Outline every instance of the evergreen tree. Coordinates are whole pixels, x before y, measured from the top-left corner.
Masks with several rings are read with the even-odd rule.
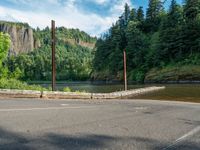
[[[159,14],[163,7],[162,6],[162,2],[159,0],[149,0],[149,6],[148,6],[146,18],[149,20],[153,20],[157,18],[159,15]]]
[[[177,4],[176,0],[172,0],[168,14],[168,22],[169,20],[168,25],[169,27],[173,27],[175,25],[182,25],[183,23],[183,11],[181,6]]]
[[[186,20],[189,21],[196,19],[198,15],[200,12],[199,13],[200,9],[200,0],[186,0],[185,8],[184,8]]]
[[[131,69],[135,69],[134,68],[141,65],[144,61],[144,57],[145,53],[144,53],[146,49],[146,42],[144,34],[137,28],[137,24],[139,23],[131,21],[128,26],[126,36],[127,34],[127,41],[128,41],[126,49],[127,49],[127,54],[129,62],[128,65]]]
[[[139,7],[137,11],[137,19],[138,21],[143,22],[144,20],[144,14],[143,7]]]
[[[163,8],[161,0],[149,0],[149,5],[147,10],[146,19],[146,25],[145,29],[146,27],[145,31],[148,32],[153,32],[158,30],[160,23],[160,14],[163,10]]]
[[[200,12],[200,0],[186,0],[185,6],[184,7],[184,11],[186,23],[183,30],[184,32],[184,37],[183,43],[185,44],[184,47],[184,53],[187,54],[193,55],[193,53],[200,52],[199,42],[200,38],[200,19],[199,20]]]
[[[159,45],[157,52],[160,56],[160,61],[164,61],[165,63],[176,59],[177,60],[182,58],[183,45],[182,44],[182,34],[183,34],[182,30],[182,26],[184,22],[183,19],[183,14],[181,6],[179,6],[176,2],[176,0],[172,0],[168,14],[164,20],[163,20],[160,33],[160,38]]]
[[[111,47],[112,51],[109,56],[110,63],[109,63],[111,67],[108,69],[114,73],[116,73],[120,70],[121,70],[123,66],[122,59],[123,50],[126,46],[126,37],[124,32],[126,31],[122,29],[119,29],[121,28],[117,25],[116,25],[111,28],[111,43],[109,43],[113,46]]]
[[[125,26],[127,26],[129,21],[130,13],[130,8],[128,4],[126,2],[125,6],[124,15],[124,20]]]
[[[136,21],[137,17],[136,9],[133,8],[130,12],[130,16],[129,21]]]

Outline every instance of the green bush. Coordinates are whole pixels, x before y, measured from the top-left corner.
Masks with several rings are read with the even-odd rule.
[[[0,89],[12,89],[27,90],[34,90],[43,91],[47,91],[49,90],[38,85],[28,85],[27,83],[19,81],[20,80],[12,79],[7,79],[3,78],[1,79],[0,80]]]
[[[62,91],[67,92],[71,92],[72,90],[68,87],[66,87],[62,89],[64,90]]]

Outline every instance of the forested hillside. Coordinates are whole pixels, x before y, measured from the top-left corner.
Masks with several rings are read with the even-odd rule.
[[[63,27],[58,27],[60,28],[56,28],[56,58],[57,76],[57,80],[82,80],[89,79],[92,68],[93,50],[96,40],[96,38],[91,37],[87,34],[77,29],[67,29]],[[40,46],[32,51],[28,53],[20,53],[17,55],[12,55],[7,58],[4,62],[4,66],[8,68],[10,74],[15,73],[15,77],[26,81],[29,80],[33,81],[34,80],[51,80],[51,31],[48,27],[42,30],[38,29],[33,29],[33,34],[34,38],[38,41]],[[30,28],[29,25],[24,26],[24,24],[12,23],[7,22],[8,25],[16,26],[19,28],[23,27],[24,28]]]
[[[93,69],[92,78],[95,79],[111,80],[115,79],[122,80],[123,74],[123,50],[126,49],[127,53],[127,60],[128,76],[129,80],[137,81],[141,82],[146,81],[151,81],[155,82],[166,81],[195,80],[200,80],[200,5],[200,0],[187,0],[181,5],[177,4],[175,0],[172,0],[169,10],[164,9],[164,3],[160,0],[149,0],[149,5],[145,15],[142,7],[136,8],[130,8],[126,3],[124,12],[117,22],[113,24],[109,31],[97,40],[95,57],[93,63]]]

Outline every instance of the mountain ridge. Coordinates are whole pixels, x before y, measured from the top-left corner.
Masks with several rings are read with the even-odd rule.
[[[48,26],[44,29],[40,30],[39,28],[35,29],[31,27],[28,23],[15,22],[3,21],[0,20],[0,32],[7,33],[10,35],[11,40],[11,44],[9,52],[9,56],[12,55],[16,56],[22,53],[28,53],[33,51],[45,45],[46,44],[50,44],[50,42],[46,43],[44,41],[48,39],[48,41],[50,40],[51,36],[51,32]],[[77,29],[68,29],[64,27],[57,27],[56,30],[56,34],[58,42],[59,40],[58,45],[61,41],[65,43],[65,44],[76,45],[77,45],[88,48],[93,49],[95,45],[96,40],[97,39],[92,37],[86,33]]]

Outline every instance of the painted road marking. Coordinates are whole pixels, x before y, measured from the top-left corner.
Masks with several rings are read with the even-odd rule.
[[[134,107],[134,109],[139,110],[145,110],[149,108],[147,107]]]
[[[69,104],[61,104],[61,106],[69,106]]]
[[[183,141],[187,138],[192,136],[198,132],[200,131],[200,126],[197,127],[185,134],[179,138],[177,140],[167,147],[162,150],[167,150],[171,148],[175,148],[177,144],[181,143]]]
[[[75,109],[88,108],[92,108],[95,106],[81,106],[79,107],[54,107],[40,108],[32,108],[18,109],[0,109],[0,112],[8,112],[23,111],[27,111],[42,110],[56,110],[71,109]]]

